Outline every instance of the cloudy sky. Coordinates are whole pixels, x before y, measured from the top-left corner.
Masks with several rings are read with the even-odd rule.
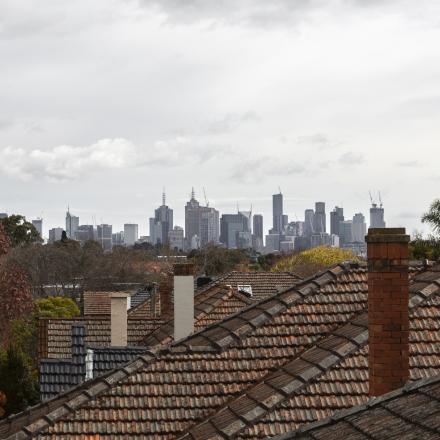
[[[271,196],[280,186],[285,196],[285,208],[291,219],[302,219],[304,210],[318,200],[326,201],[328,208],[343,204],[346,216],[369,211],[369,191],[381,191],[388,225],[428,231],[418,220],[433,199],[440,196],[440,8],[439,1],[289,0],[78,0],[71,2],[52,0],[1,0],[0,9],[0,211],[23,213],[29,218],[43,215],[46,228],[63,225],[67,204],[83,223],[108,222],[118,231],[125,222],[138,222],[141,234],[147,234],[147,219],[161,200],[162,187],[166,188],[168,204],[174,208],[176,223],[183,224],[183,208],[193,185],[202,200],[204,187],[211,204],[222,212],[252,209],[265,215],[265,228],[270,227]]]

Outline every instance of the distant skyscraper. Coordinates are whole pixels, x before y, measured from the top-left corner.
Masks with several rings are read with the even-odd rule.
[[[219,212],[214,208],[207,206],[201,206],[199,202],[195,199],[194,189],[192,189],[191,196],[185,207],[185,235],[188,246],[192,249],[196,246],[202,247],[209,243],[218,243],[219,239]],[[197,237],[198,238],[193,240],[193,237]]]
[[[75,240],[79,241],[81,245],[83,245],[88,241],[93,241],[95,238],[95,233],[93,225],[80,225],[77,230],[75,234]]]
[[[6,213],[0,213],[0,219],[5,218],[9,217],[8,216],[8,214]]]
[[[75,234],[79,226],[79,217],[71,215],[69,208],[68,209],[66,213],[66,233],[67,237],[71,239],[75,239]]]
[[[365,241],[366,229],[365,216],[361,213],[356,213],[353,218],[352,224],[352,228],[353,242],[363,242]]]
[[[336,206],[330,214],[330,233],[333,235],[340,235],[339,227],[340,221],[344,221],[344,217],[343,208],[341,208]]]
[[[183,228],[178,226],[174,226],[173,230],[169,232],[169,245],[171,249],[180,251],[184,250],[184,233]]]
[[[35,228],[41,237],[43,236],[42,233],[42,224],[43,220],[41,218],[37,218],[39,219],[32,220],[32,224]]]
[[[384,209],[381,203],[379,208],[376,203],[372,203],[372,207],[370,209],[370,228],[385,228],[384,213]]]
[[[165,192],[163,192],[162,199],[162,205],[155,210],[155,214],[154,218],[150,218],[150,239],[153,245],[160,244],[168,244],[168,236],[169,232],[173,229],[173,210],[166,205],[166,199]]]
[[[315,214],[313,209],[307,209],[305,211],[304,232],[304,236],[309,237],[314,234],[314,223],[315,225],[314,218]]]
[[[124,224],[124,242],[125,246],[133,246],[136,242],[138,239],[138,224]]]
[[[346,220],[348,221],[344,221],[340,222],[339,228],[340,232],[340,245],[342,246],[346,244],[354,242],[353,241],[353,224],[352,220]]]
[[[239,212],[236,214],[222,214],[220,221],[220,242],[224,244],[229,248],[247,248],[252,246],[252,236],[250,228],[250,212]]]
[[[281,233],[283,229],[284,220],[283,217],[283,196],[281,192],[272,196],[273,202],[273,225],[272,232],[275,233]]]
[[[63,229],[58,227],[57,228],[53,228],[49,230],[49,237],[48,242],[52,244],[57,241],[60,241],[62,237]]]
[[[121,232],[112,233],[112,246],[123,246],[124,244],[124,231],[119,231]]]
[[[97,241],[100,243],[104,250],[111,250],[113,241],[112,240],[112,225],[104,224],[102,224],[97,226]]]
[[[253,217],[253,235],[258,238],[262,241],[264,232],[263,231],[263,216],[260,214],[254,214]]]
[[[322,234],[326,232],[326,220],[325,203],[323,202],[316,202],[315,204],[314,225],[314,233],[317,234]]]

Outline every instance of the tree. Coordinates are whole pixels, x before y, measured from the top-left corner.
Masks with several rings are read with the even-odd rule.
[[[192,259],[196,267],[196,272],[205,274],[209,276],[216,275],[236,269],[241,269],[243,266],[247,266],[249,262],[249,255],[247,251],[242,249],[229,249],[219,246],[209,244],[198,250],[193,250],[188,254],[188,258]]]
[[[34,309],[34,305],[32,299],[31,289],[26,276],[22,270],[17,267],[13,266],[9,267],[0,268],[0,346],[5,344],[8,340],[11,330],[11,325],[14,320],[30,315]]]
[[[11,215],[0,220],[4,228],[4,230],[10,241],[13,247],[21,245],[24,245],[41,241],[40,235],[36,229],[31,223],[26,221],[25,217],[20,215]]]
[[[7,415],[22,411],[28,406],[36,404],[39,400],[38,382],[32,372],[31,366],[28,363],[24,354],[18,349],[14,345],[10,344],[5,354],[0,357],[0,390],[6,395],[6,402],[4,409]]]
[[[72,299],[65,297],[56,296],[37,300],[36,305],[37,312],[39,317],[66,318],[72,318],[80,315],[80,311],[76,303]]]
[[[440,233],[440,199],[435,199],[430,206],[429,211],[422,215],[422,222],[425,223],[429,223],[433,229],[435,233]]]
[[[271,271],[278,272],[292,272],[302,277],[307,277],[312,275],[319,271],[338,263],[349,260],[354,261],[358,261],[358,258],[354,253],[349,250],[324,246],[319,246],[288,257],[283,258],[275,264]]]

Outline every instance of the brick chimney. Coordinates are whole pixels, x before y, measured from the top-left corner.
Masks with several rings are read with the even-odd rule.
[[[117,347],[127,346],[127,317],[128,301],[129,293],[125,292],[113,292],[108,296],[110,296],[111,306],[111,346],[119,346]]]
[[[160,281],[158,291],[159,289],[160,305],[160,314],[162,319],[171,319],[173,316],[173,310],[172,295],[173,285],[171,276],[167,276]]]
[[[409,238],[404,228],[370,228],[366,237],[368,249],[368,303],[369,325],[369,396],[379,396],[403,386],[409,378],[409,345],[408,341],[409,321],[409,282],[408,278]]]
[[[186,263],[184,264],[174,264],[174,340],[176,341],[189,335],[194,332],[194,264]]]

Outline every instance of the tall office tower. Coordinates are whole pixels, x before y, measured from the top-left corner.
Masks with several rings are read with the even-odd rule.
[[[97,226],[97,240],[105,251],[108,251],[112,249],[112,225],[104,224],[102,224]]]
[[[49,230],[49,236],[48,243],[50,243],[52,244],[57,241],[60,241],[62,237],[63,229],[58,227],[57,228],[53,228]]]
[[[66,213],[66,233],[67,237],[71,239],[75,239],[75,234],[79,226],[79,217],[71,215],[69,208],[68,209]]]
[[[380,207],[377,207],[377,204],[373,202],[371,207],[370,210],[370,228],[385,228],[384,213],[384,207],[383,209],[382,204],[381,202]]]
[[[205,206],[200,206],[200,246],[203,247],[209,243],[213,243],[215,244],[219,242],[219,211],[211,207]]]
[[[194,189],[192,189],[191,196],[185,207],[185,233],[186,241],[190,249],[204,246],[209,243],[218,243],[220,234],[219,229],[219,212],[214,208],[207,206],[201,206],[199,202],[195,199]],[[197,237],[197,239],[192,238]]]
[[[272,196],[273,200],[273,225],[272,232],[275,233],[281,233],[283,230],[283,225],[284,221],[283,216],[283,196],[281,192],[279,194],[275,194]]]
[[[340,238],[340,245],[343,246],[349,243],[353,243],[353,224],[352,220],[349,220],[345,221],[341,221],[339,226]]]
[[[184,231],[182,227],[178,226],[174,226],[173,230],[169,232],[169,245],[171,249],[175,250],[180,251],[184,250]]]
[[[154,218],[150,218],[150,239],[152,244],[167,244],[169,231],[173,230],[173,210],[166,205],[166,196],[164,191],[162,197],[162,205],[155,210],[155,214]]]
[[[37,219],[32,220],[32,224],[35,228],[39,234],[42,239],[42,225],[43,219],[41,218],[39,218]]]
[[[257,238],[261,239],[262,242],[263,238],[263,216],[260,214],[254,214],[253,217],[253,235]]]
[[[304,236],[309,237],[314,234],[314,225],[315,223],[314,218],[315,214],[313,209],[307,209],[305,211],[304,232]]]
[[[95,238],[95,233],[93,225],[80,225],[77,230],[75,234],[75,240],[79,241],[81,245],[83,245],[88,241],[93,241]]]
[[[339,225],[341,221],[344,221],[344,217],[343,208],[341,208],[336,206],[330,214],[330,234],[333,235],[338,235],[339,237]]]
[[[285,233],[286,236],[293,236],[297,237],[305,235],[304,234],[304,227],[305,223],[302,221],[294,221],[289,223],[288,222]]]
[[[118,232],[112,233],[112,246],[124,246],[124,231],[122,231]]]
[[[125,246],[133,246],[136,242],[138,239],[138,224],[124,224],[124,242]]]
[[[352,227],[353,242],[361,242],[361,243],[365,242],[366,228],[365,218],[363,214],[361,213],[357,213],[353,216]]]
[[[220,242],[229,248],[245,248],[252,247],[252,237],[249,220],[250,214],[246,212],[246,213],[239,212],[236,214],[222,214],[220,221]]]
[[[326,232],[326,220],[325,203],[323,202],[316,202],[315,204],[314,225],[314,233],[317,234],[321,234]]]

